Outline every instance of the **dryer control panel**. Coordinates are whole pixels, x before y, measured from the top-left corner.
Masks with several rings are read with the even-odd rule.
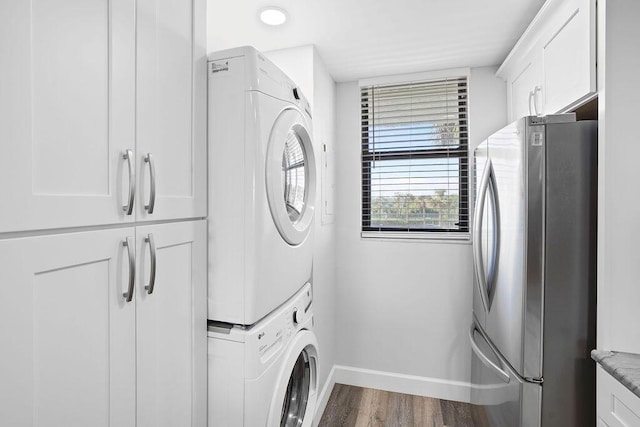
[[[307,99],[302,92],[300,88],[296,86],[292,86],[291,91],[291,95],[290,100],[300,108],[300,110],[304,112],[308,117],[308,119],[312,119],[311,111],[311,107]]]
[[[245,370],[247,378],[254,378],[258,376],[286,350],[287,344],[297,332],[303,329],[311,329],[313,320],[312,303],[312,291],[311,286],[308,282],[296,295],[279,308],[246,331],[245,350]]]

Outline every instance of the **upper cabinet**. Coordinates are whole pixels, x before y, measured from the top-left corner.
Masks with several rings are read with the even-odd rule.
[[[138,181],[137,215],[139,220],[159,220],[206,216],[206,170],[207,166],[206,141],[206,91],[207,77],[206,61],[205,0],[184,1],[164,0],[137,0],[137,100],[137,157],[140,170]]]
[[[514,69],[513,77],[508,82],[508,96],[510,97],[509,110],[511,121],[523,116],[532,115],[536,115],[536,111],[540,111],[540,97],[542,76],[540,56],[538,51],[532,50],[520,61]]]
[[[36,0],[0,2],[0,51],[4,53],[0,66],[0,193],[3,199],[0,214],[0,232],[131,221],[128,211],[128,189],[135,172],[134,158],[125,158],[126,152],[135,150],[135,5],[132,0]]]
[[[596,10],[595,0],[547,0],[500,68],[496,74],[507,82],[508,109],[510,122],[526,115],[544,115],[569,111],[593,97],[596,92]]]
[[[0,51],[4,52],[0,66],[0,193],[3,199],[0,214],[0,232],[124,223],[138,220],[201,217],[206,215],[206,138],[205,95],[206,73],[204,0],[158,1],[110,0],[36,0],[29,2],[0,2]],[[155,196],[155,205],[151,215],[145,205],[151,205]]]

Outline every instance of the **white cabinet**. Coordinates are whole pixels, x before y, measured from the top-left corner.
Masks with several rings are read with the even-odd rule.
[[[596,0],[548,0],[541,9],[498,71],[498,76],[506,80],[510,120],[515,120],[525,115],[543,115],[569,111],[594,96],[596,92]]]
[[[0,340],[3,344],[0,354],[0,426],[109,426],[113,427],[142,426],[205,426],[206,419],[206,221],[197,221],[149,226],[0,240]],[[155,264],[155,286],[151,295],[145,287],[149,283],[152,264]],[[155,260],[149,249],[148,236],[155,242]],[[126,297],[133,277],[134,294],[130,302]]]
[[[640,426],[640,397],[634,394],[610,375],[599,364],[597,367],[597,414],[599,426],[614,427],[635,427]]]
[[[0,212],[0,232],[122,222],[130,220],[121,209],[126,202],[128,185],[127,160],[122,157],[126,150],[135,148],[135,3],[131,0],[65,0],[57,1],[0,1],[0,94],[0,193],[3,197]]]
[[[127,248],[122,245],[128,237],[133,244],[135,233],[134,228],[4,240],[0,241],[0,356],[0,426],[60,426],[135,427],[135,384],[136,380],[135,357],[135,303],[127,303],[123,295],[127,290],[129,273]]]
[[[539,96],[541,89],[541,82],[540,63],[538,51],[534,50],[529,53],[521,62],[519,67],[514,74],[515,77],[508,82],[508,92],[511,96],[510,109],[513,119],[529,115],[534,115],[539,103]]]
[[[110,224],[149,219],[153,220],[201,217],[206,216],[206,56],[204,46],[206,13],[204,0],[141,0],[137,3],[133,0],[35,0],[31,2],[0,2],[0,50],[3,56],[0,66],[0,193],[3,199],[0,211],[0,232]],[[144,162],[149,152],[155,167],[155,209],[151,216],[145,208],[151,196],[149,162]]]
[[[142,222],[206,217],[206,105],[205,0],[34,0],[0,2],[0,308],[0,426],[205,426],[206,418],[206,221],[187,221],[145,226]],[[111,225],[121,228],[35,236],[35,230]],[[150,294],[145,287],[155,266],[155,290]],[[155,243],[154,257],[150,252],[150,242]]]
[[[206,426],[207,369],[207,345],[206,338],[207,316],[206,277],[206,221],[197,221],[138,227],[136,231],[139,272],[136,295],[137,355],[137,427]],[[150,291],[152,267],[155,252],[155,283]],[[151,239],[156,250],[151,249]]]
[[[598,83],[599,87],[598,110],[598,244],[597,347],[628,353],[640,353],[640,311],[638,305],[640,290],[636,278],[640,276],[640,264],[638,260],[638,242],[640,238],[640,228],[625,226],[637,222],[640,209],[640,199],[635,194],[638,183],[638,160],[640,156],[636,125],[640,114],[640,86],[638,82],[640,26],[637,19],[640,15],[640,2],[636,0],[598,0]]]
[[[206,148],[206,70],[205,0],[137,0],[137,156],[139,169],[138,220],[157,220],[206,216],[207,153]],[[155,205],[152,213],[149,208],[151,195],[151,163],[155,173]]]
[[[565,111],[596,93],[596,10],[595,0],[570,0],[565,4],[559,5],[542,40],[542,49],[543,81],[542,85],[544,104],[543,111],[550,113]]]

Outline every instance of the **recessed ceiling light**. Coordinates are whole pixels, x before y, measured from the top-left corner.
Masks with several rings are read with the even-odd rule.
[[[286,10],[280,8],[274,7],[268,7],[261,10],[260,17],[261,21],[268,25],[275,26],[284,24],[287,18]]]

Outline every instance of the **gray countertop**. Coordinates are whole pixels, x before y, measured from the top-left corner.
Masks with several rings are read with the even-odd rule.
[[[603,369],[625,386],[636,395],[640,398],[640,354],[627,353],[597,350],[591,351],[591,357],[603,367]]]

